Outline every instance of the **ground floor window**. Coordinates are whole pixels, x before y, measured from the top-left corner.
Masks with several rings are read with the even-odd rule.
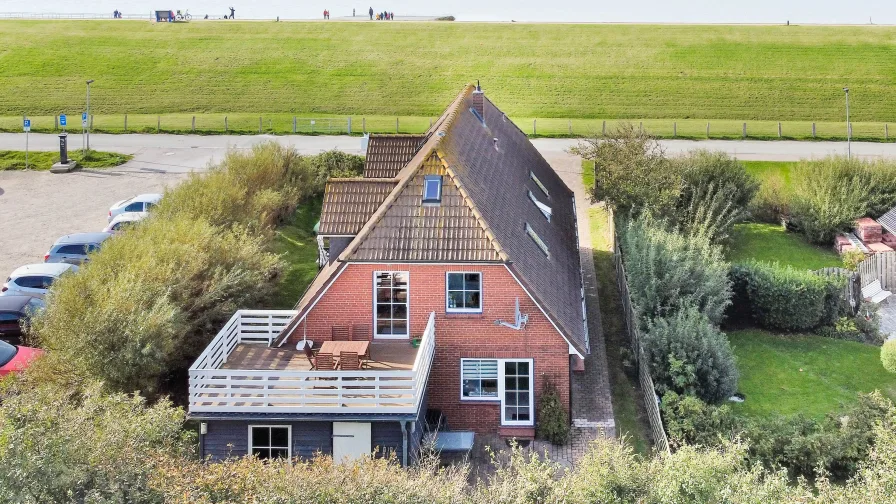
[[[501,409],[501,421],[503,425],[519,425],[526,426],[534,424],[534,401],[533,392],[534,384],[533,373],[534,363],[532,359],[461,359],[461,399],[468,401],[499,401]]]
[[[291,458],[291,426],[249,426],[249,455],[255,455],[260,459]]]

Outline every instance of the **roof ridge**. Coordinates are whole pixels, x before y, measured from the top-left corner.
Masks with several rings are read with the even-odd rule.
[[[437,134],[430,137],[427,141],[418,151],[408,164],[397,175],[398,182],[391,192],[376,211],[358,233],[352,241],[340,254],[338,261],[345,261],[356,252],[361,244],[392,206],[395,201],[408,185],[416,172],[420,169],[431,154],[435,152],[441,142],[444,135]],[[460,94],[456,97],[454,102],[448,107],[440,120],[434,126],[440,125],[442,130],[447,131],[453,123],[459,109],[464,100],[475,88],[472,84],[467,84]]]
[[[354,177],[343,177],[339,178],[332,178],[327,180],[326,184],[345,182],[359,182],[382,183],[394,183],[398,182],[398,178],[376,178]]]

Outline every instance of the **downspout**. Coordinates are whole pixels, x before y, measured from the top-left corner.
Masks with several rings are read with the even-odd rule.
[[[408,465],[408,441],[407,420],[402,420],[399,422],[401,427],[403,440],[402,441],[403,446],[402,459],[402,466],[406,468]]]

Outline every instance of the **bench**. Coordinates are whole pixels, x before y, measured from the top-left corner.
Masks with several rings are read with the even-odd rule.
[[[426,442],[433,444],[434,448],[437,452],[456,452],[469,454],[474,446],[474,432],[450,431],[439,431],[430,433],[427,437]]]
[[[883,290],[880,280],[875,280],[874,282],[862,288],[862,296],[864,300],[874,303],[879,303],[892,295],[892,292]]]

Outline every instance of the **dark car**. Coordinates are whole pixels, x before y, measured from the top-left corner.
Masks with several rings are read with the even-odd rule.
[[[37,310],[41,309],[45,306],[43,301],[39,298],[30,296],[0,296],[0,340],[15,344],[20,343],[23,331],[23,327],[29,323],[31,315]]]

